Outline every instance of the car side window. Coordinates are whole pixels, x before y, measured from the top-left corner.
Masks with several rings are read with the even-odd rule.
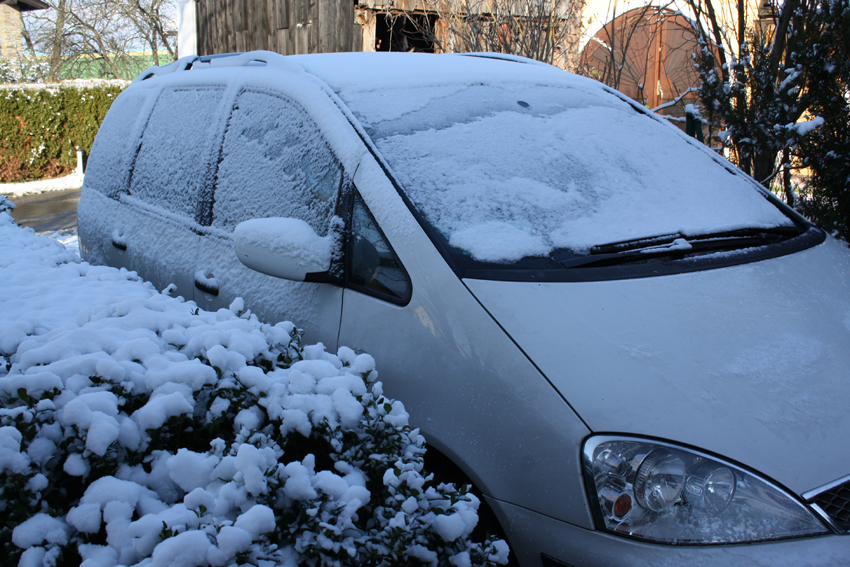
[[[224,91],[221,87],[197,87],[193,88],[168,88],[163,90],[158,99],[148,122],[134,166],[130,186],[130,194],[139,199],[196,221],[199,211],[201,195],[209,184],[207,173],[212,155],[216,121],[211,118],[218,115]]]
[[[409,301],[411,293],[411,282],[406,271],[372,217],[359,195],[355,195],[353,207],[349,247],[349,260],[347,274],[347,285],[359,291],[396,303],[405,304]]]
[[[212,226],[230,231],[239,223],[253,218],[290,217],[305,220],[319,235],[326,236],[331,218],[334,213],[342,179],[342,169],[315,123],[300,106],[293,101],[276,93],[252,89],[238,94],[226,131],[218,168],[214,200]]]
[[[152,95],[149,90],[131,90],[123,93],[113,102],[98,132],[88,159],[85,175],[86,186],[113,198],[119,193],[127,190],[129,182],[130,163],[138,148],[143,121],[147,119],[150,108],[147,104]]]

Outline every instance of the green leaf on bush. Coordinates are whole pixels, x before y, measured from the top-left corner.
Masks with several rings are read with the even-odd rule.
[[[18,397],[23,401],[31,408],[34,404],[33,400],[29,396],[24,388],[18,388],[17,393]]]

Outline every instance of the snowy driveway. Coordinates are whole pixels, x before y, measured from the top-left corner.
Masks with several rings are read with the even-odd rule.
[[[61,231],[65,231],[76,228],[77,222],[76,210],[82,189],[72,189],[19,196],[13,198],[17,208],[12,212],[12,216],[19,225],[31,227],[38,233]]]

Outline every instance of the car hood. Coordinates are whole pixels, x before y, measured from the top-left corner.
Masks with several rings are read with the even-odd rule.
[[[850,257],[845,247],[829,237],[826,242],[803,252],[743,265],[668,276],[597,282],[537,283],[464,280],[465,284],[594,432],[628,433],[663,438],[719,454],[757,470],[799,494],[850,474],[850,410]]]

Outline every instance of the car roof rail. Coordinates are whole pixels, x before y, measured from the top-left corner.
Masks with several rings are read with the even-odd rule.
[[[465,57],[474,57],[507,61],[541,66],[552,67],[553,65],[538,60],[516,55],[493,52],[470,52],[466,53],[456,54]]]
[[[194,55],[190,55],[179,59],[167,65],[161,66],[152,66],[141,73],[132,81],[134,83],[143,81],[153,77],[185,70],[191,67],[192,64],[198,57]]]
[[[134,79],[133,83],[144,81],[153,77],[196,69],[210,68],[267,66],[289,71],[304,71],[301,66],[282,55],[268,51],[252,51],[250,52],[218,54],[201,56],[192,55],[181,58],[170,64],[162,66],[153,66],[144,71]]]

